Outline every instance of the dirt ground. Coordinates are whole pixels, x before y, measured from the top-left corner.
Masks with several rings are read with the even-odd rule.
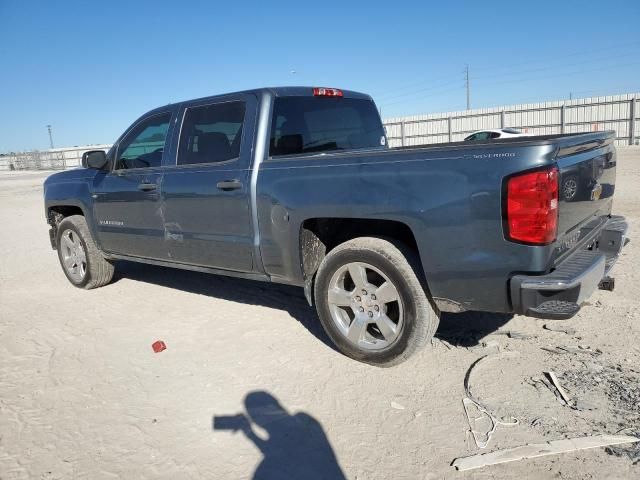
[[[640,466],[626,455],[614,456],[601,448],[458,472],[450,464],[455,458],[480,453],[470,434],[462,403],[465,373],[475,361],[498,347],[519,355],[487,359],[475,367],[470,380],[472,393],[501,417],[518,419],[518,426],[498,426],[486,451],[531,443],[599,433],[640,432],[640,290],[640,241],[629,243],[613,273],[617,280],[615,292],[597,291],[583,310],[571,320],[551,323],[576,330],[567,334],[542,328],[551,322],[522,317],[471,313],[444,316],[432,346],[396,368],[381,369],[354,362],[332,349],[299,289],[128,263],[118,264],[116,282],[91,292],[74,288],[65,278],[55,253],[50,249],[42,202],[42,182],[46,175],[14,172],[0,175],[0,317],[0,477],[4,479],[112,479],[150,479],[339,478],[340,469],[348,479],[525,478],[640,478]],[[630,220],[632,240],[640,228],[640,149],[620,149],[614,211]],[[545,384],[544,371],[555,370],[577,410],[565,406]],[[150,344],[163,339],[168,349],[154,354]],[[274,473],[284,467],[290,476]]]

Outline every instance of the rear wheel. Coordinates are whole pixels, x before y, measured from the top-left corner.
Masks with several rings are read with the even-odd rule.
[[[62,220],[57,229],[57,236],[58,256],[63,270],[69,281],[76,287],[88,289],[96,288],[105,285],[112,280],[114,272],[114,265],[106,260],[93,241],[84,217],[80,215],[73,215]]]
[[[418,275],[418,263],[414,254],[403,245],[382,238],[362,237],[345,242],[329,252],[318,269],[315,285],[315,301],[319,317],[325,330],[340,351],[353,359],[380,366],[391,366],[404,361],[433,336],[437,327],[439,318],[429,301]]]

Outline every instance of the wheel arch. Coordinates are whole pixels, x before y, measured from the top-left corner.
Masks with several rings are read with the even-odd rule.
[[[56,238],[57,228],[61,221],[68,217],[75,215],[80,215],[84,217],[87,223],[88,229],[98,248],[100,248],[99,241],[91,212],[86,205],[79,201],[67,200],[65,201],[50,201],[46,203],[46,216],[47,222],[51,227],[51,234],[52,241]],[[52,242],[52,247],[55,249],[56,247]]]
[[[395,220],[337,217],[319,217],[304,220],[300,225],[299,238],[299,251],[301,267],[303,274],[305,295],[309,304],[313,306],[313,284],[318,267],[324,258],[332,249],[345,242],[358,237],[378,237],[400,243],[416,257],[416,274],[423,284],[427,295],[431,297],[417,242],[414,233],[408,224]]]
[[[82,207],[78,205],[66,204],[62,204],[58,205],[54,205],[56,204],[47,206],[47,219],[50,224],[54,221],[58,223],[63,219],[69,216],[76,215],[86,216],[84,211]]]

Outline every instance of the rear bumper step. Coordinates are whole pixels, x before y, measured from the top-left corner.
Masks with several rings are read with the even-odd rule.
[[[551,273],[544,275],[517,275],[512,278],[510,284],[514,312],[538,318],[551,319],[566,319],[575,315],[579,310],[581,305],[596,289],[613,290],[614,279],[607,276],[627,241],[627,224],[622,216],[612,216],[597,237],[595,245],[591,250],[579,250],[565,260]]]
[[[564,319],[572,317],[579,311],[580,306],[576,303],[558,300],[553,300],[544,302],[537,306],[528,310],[528,315],[537,318],[543,318]]]

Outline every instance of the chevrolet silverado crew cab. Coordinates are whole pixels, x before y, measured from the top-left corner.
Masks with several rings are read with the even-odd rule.
[[[57,250],[62,269],[73,286],[89,289],[109,284],[119,259],[301,286],[308,301],[316,307],[320,321],[337,349],[356,360],[386,367],[406,359],[435,334],[441,312],[481,311],[514,313],[548,319],[569,319],[596,288],[612,289],[614,280],[607,276],[626,241],[625,218],[611,215],[615,185],[616,155],[611,132],[514,138],[389,149],[384,129],[372,98],[360,93],[329,88],[285,87],[260,89],[197,99],[156,108],[135,121],[108,151],[86,152],[82,168],[54,174],[44,182],[44,200],[52,247]]]

